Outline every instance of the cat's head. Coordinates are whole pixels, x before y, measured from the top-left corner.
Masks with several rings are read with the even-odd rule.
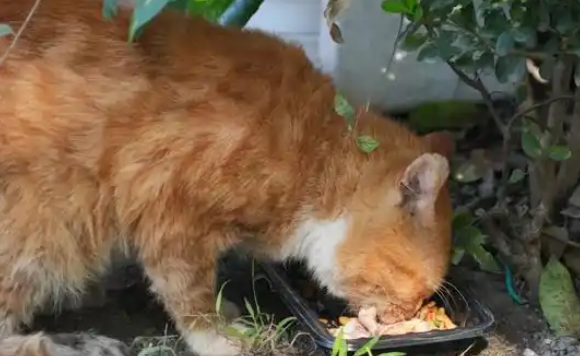
[[[438,133],[421,137],[423,150],[415,153],[403,150],[395,156],[390,156],[393,160],[386,176],[379,177],[375,174],[367,188],[363,187],[355,196],[355,203],[351,211],[347,236],[336,252],[335,290],[349,301],[353,308],[375,306],[383,322],[391,323],[411,318],[425,299],[430,297],[442,284],[450,262],[452,234],[451,230],[452,208],[446,184],[449,174],[448,159],[453,150],[453,144],[447,135]]]

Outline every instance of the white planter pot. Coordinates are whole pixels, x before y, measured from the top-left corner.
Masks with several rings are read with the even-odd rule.
[[[479,93],[462,82],[444,62],[421,63],[416,60],[416,53],[397,53],[388,74],[385,70],[392,55],[399,23],[399,16],[382,12],[380,5],[382,0],[353,0],[349,8],[340,16],[339,23],[346,43],[340,44],[333,43],[322,13],[327,0],[265,0],[264,4],[247,26],[262,29],[278,34],[282,38],[301,44],[315,64],[334,77],[337,84],[351,100],[359,104],[370,102],[375,107],[388,110],[403,110],[426,101],[456,99],[480,100]],[[491,91],[513,92],[513,84],[502,85],[492,76],[483,77],[485,83]]]

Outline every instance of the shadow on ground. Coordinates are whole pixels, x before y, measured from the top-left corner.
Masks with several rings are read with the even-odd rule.
[[[163,309],[147,291],[147,283],[138,272],[130,286],[122,290],[108,291],[105,305],[73,311],[64,311],[56,315],[40,315],[35,319],[31,329],[58,332],[90,331],[116,338],[130,344],[137,338],[174,335],[175,331]],[[431,347],[420,349],[399,350],[407,352],[409,356],[418,355],[441,356],[470,355],[493,356],[521,356],[526,347],[534,348],[535,343],[542,342],[542,335],[547,335],[546,326],[535,311],[523,306],[515,305],[508,296],[500,278],[481,272],[467,271],[462,274],[478,295],[492,310],[496,316],[496,324],[486,340],[477,340],[467,353],[462,354],[474,341],[444,345],[444,349]],[[233,253],[223,259],[219,277],[221,281],[230,280],[225,289],[225,296],[243,309],[244,297],[253,301],[251,261],[242,259]],[[258,302],[264,312],[273,313],[280,319],[290,315],[275,292],[270,289],[269,283],[265,280],[258,278],[255,285]],[[304,350],[304,355],[322,356],[331,354],[326,350],[317,349],[310,338],[303,336],[296,340],[298,346]],[[255,272],[258,277],[261,273],[258,267]]]

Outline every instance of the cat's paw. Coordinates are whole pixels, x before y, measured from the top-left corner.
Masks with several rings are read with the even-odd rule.
[[[244,349],[244,344],[242,340],[237,338],[234,336],[228,336],[212,329],[210,330],[193,330],[189,332],[186,338],[186,341],[190,349],[199,356],[237,356],[241,354]],[[246,329],[244,326],[238,323],[232,323],[230,326],[235,328],[242,332]]]

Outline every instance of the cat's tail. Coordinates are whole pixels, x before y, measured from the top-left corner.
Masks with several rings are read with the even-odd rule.
[[[86,333],[73,333],[49,334],[42,332],[38,332],[30,335],[14,335],[0,340],[0,356],[135,356],[127,345],[120,341],[103,336]]]

